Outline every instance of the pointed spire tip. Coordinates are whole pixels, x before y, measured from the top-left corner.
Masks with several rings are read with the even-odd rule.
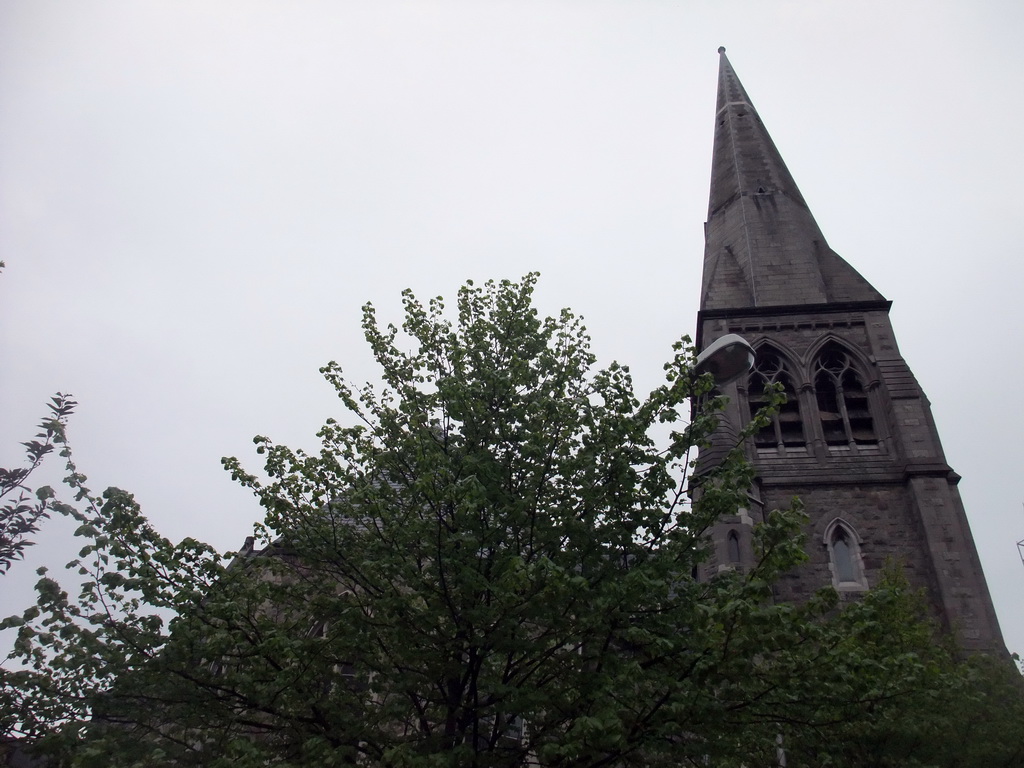
[[[726,51],[726,50],[725,46],[720,46],[718,49],[718,53],[720,54],[724,54]]]

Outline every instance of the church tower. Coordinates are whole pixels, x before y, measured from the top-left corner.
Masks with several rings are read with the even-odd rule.
[[[710,195],[697,336],[698,350],[728,333],[742,334],[757,350],[751,376],[725,388],[730,401],[715,439],[716,447],[748,423],[762,405],[765,383],[781,384],[789,399],[772,421],[745,446],[757,474],[749,509],[718,523],[711,570],[740,566],[752,556],[750,527],[767,512],[800,497],[810,518],[807,534],[809,561],[777,586],[777,599],[798,602],[831,583],[846,599],[875,585],[888,561],[898,563],[913,586],[924,588],[939,619],[970,650],[1003,650],[1002,638],[957,487],[959,477],[946,463],[928,401],[898,349],[888,313],[891,304],[828,245],[722,48],[720,60]]]

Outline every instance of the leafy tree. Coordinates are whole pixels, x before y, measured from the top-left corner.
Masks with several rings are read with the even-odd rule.
[[[922,594],[912,590],[898,568],[890,566],[882,582],[863,601],[850,605],[838,620],[845,629],[845,640],[832,651],[837,665],[847,658],[885,658],[904,665],[903,673],[894,678],[875,677],[871,684],[880,686],[864,701],[852,707],[847,703],[821,710],[816,727],[801,727],[786,743],[791,764],[859,768],[867,767],[926,766],[933,768],[961,768],[977,766],[1010,768],[1024,764],[1024,683],[1008,659],[984,655],[964,657],[949,639],[939,635]]]
[[[709,525],[744,504],[752,476],[737,450],[699,480],[686,480],[692,450],[712,433],[717,405],[708,380],[694,378],[685,339],[666,366],[666,383],[640,401],[625,366],[596,370],[582,322],[569,312],[541,319],[531,301],[536,275],[520,281],[464,286],[451,321],[440,298],[423,304],[407,291],[402,329],[379,324],[372,306],[364,307],[364,332],[381,370],[382,386],[352,388],[334,363],[323,370],[353,418],[349,424],[327,421],[313,455],[255,438],[265,462],[262,479],[234,459],[224,460],[233,477],[253,490],[266,512],[257,545],[225,558],[193,539],[175,545],[156,534],[125,492],[90,493],[69,459],[69,482],[82,503],[58,508],[78,518],[87,543],[76,565],[85,582],[74,600],[43,572],[37,606],[6,623],[18,633],[0,704],[4,733],[25,735],[56,760],[81,766],[232,765],[514,766],[532,760],[548,766],[774,765],[780,736],[786,750],[824,764],[845,759],[854,735],[895,702],[934,690],[953,662],[918,652],[931,644],[925,625],[907,621],[908,604],[898,586],[884,586],[844,611],[830,589],[801,606],[775,604],[771,584],[803,559],[800,506],[773,512],[756,531],[757,564],[698,581]],[[894,624],[906,623],[905,649],[885,639]],[[664,445],[651,438],[660,423],[670,425]],[[690,397],[702,404],[688,421]]]
[[[64,444],[67,421],[77,403],[67,395],[57,393],[47,405],[50,413],[38,426],[39,431],[32,440],[23,442],[27,459],[26,466],[9,469],[0,467],[0,551],[0,575],[5,574],[16,560],[21,558],[25,549],[35,543],[28,537],[37,532],[41,521],[49,516],[49,504],[54,494],[50,487],[44,485],[32,494],[27,485],[30,477],[42,464],[45,457],[53,451],[55,447]]]
[[[66,443],[65,431],[68,419],[77,403],[69,396],[58,392],[47,405],[50,412],[38,427],[39,431],[32,440],[21,443],[25,449],[27,461],[26,466],[9,469],[0,467],[0,575],[6,574],[16,560],[20,560],[26,548],[34,543],[29,537],[38,531],[40,522],[49,516],[49,504],[54,492],[47,486],[40,487],[33,495],[27,485],[30,477],[41,465],[45,456],[52,452],[55,446]],[[0,260],[0,272],[7,266]]]

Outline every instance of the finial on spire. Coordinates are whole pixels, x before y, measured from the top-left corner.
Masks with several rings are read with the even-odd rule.
[[[720,46],[718,49],[718,53],[720,54],[724,54],[726,51],[726,50],[725,46]]]

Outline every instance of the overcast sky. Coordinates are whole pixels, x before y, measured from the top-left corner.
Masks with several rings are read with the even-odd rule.
[[[695,328],[706,215],[719,45],[723,45],[831,245],[889,299],[900,348],[931,399],[949,463],[963,476],[961,490],[1009,648],[1024,652],[1024,615],[1018,597],[1024,573],[1014,542],[1024,538],[1022,245],[1024,84],[1024,3],[866,0],[837,2],[536,1],[354,2],[0,0],[0,258],[8,264],[0,279],[0,465],[11,466],[54,391],[72,392],[81,404],[70,425],[77,461],[96,490],[113,484],[133,491],[157,527],[174,540],[192,534],[225,549],[238,548],[261,511],[220,469],[220,456],[239,455],[258,467],[250,439],[260,433],[288,445],[314,447],[317,426],[342,410],[317,368],[335,358],[357,382],[375,376],[359,329],[360,305],[372,299],[384,320],[399,320],[399,292],[452,296],[463,281],[542,274],[538,303],[549,314],[567,305],[585,316],[599,360],[629,363],[642,390],[657,385],[673,340]],[[64,526],[48,523],[31,561],[4,579],[0,615],[20,608],[33,567],[69,547]]]

